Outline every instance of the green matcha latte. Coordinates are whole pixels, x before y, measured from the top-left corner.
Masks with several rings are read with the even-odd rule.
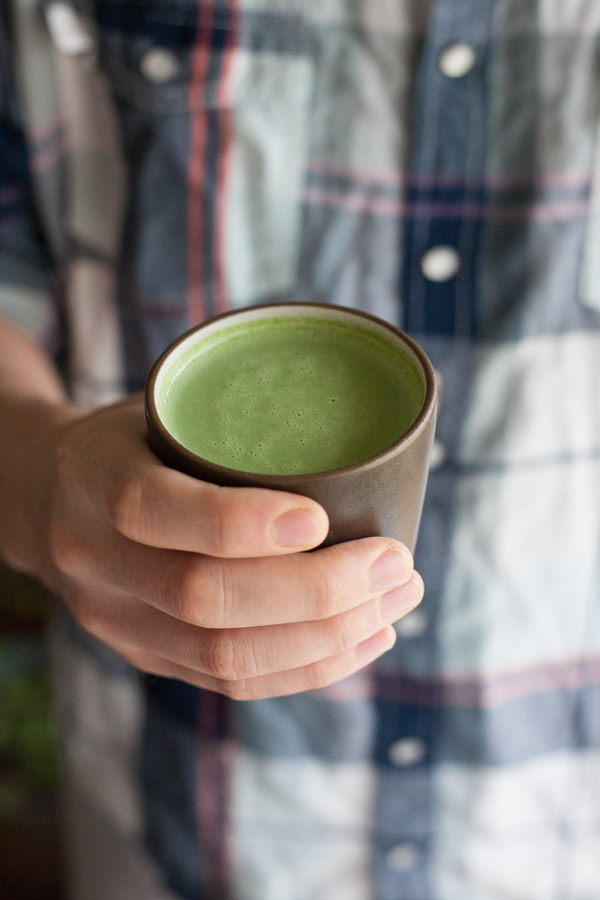
[[[168,366],[160,387],[158,406],[162,422],[176,440],[194,453],[220,465],[248,472],[280,475],[314,473],[343,467],[366,459],[389,447],[410,428],[424,405],[425,390],[415,363],[407,354],[381,336],[358,325],[321,318],[287,316],[259,319],[226,327],[200,339]]]

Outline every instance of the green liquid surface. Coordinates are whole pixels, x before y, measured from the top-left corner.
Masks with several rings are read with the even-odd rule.
[[[191,348],[166,371],[159,399],[159,411],[165,427],[180,443],[198,455],[224,466],[254,473],[277,474],[307,474],[334,469],[362,461],[389,447],[411,427],[424,403],[424,388],[413,360],[383,338],[357,326],[315,318],[280,317],[227,327]]]

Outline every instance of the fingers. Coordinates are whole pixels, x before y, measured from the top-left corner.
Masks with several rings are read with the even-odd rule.
[[[329,523],[321,507],[306,498],[277,491],[221,488],[193,479],[160,465],[146,446],[143,413],[138,400],[130,400],[73,426],[59,452],[55,506],[48,527],[48,543],[58,584],[82,626],[144,670],[176,678],[241,699],[285,694],[325,686],[354,672],[388,649],[394,638],[390,624],[419,602],[424,589],[407,548],[392,539],[370,538],[307,553],[293,551],[311,549],[323,540]]]
[[[404,546],[388,539],[374,538],[338,545],[311,553],[268,558],[227,560],[151,548],[124,539],[106,526],[102,532],[97,531],[94,555],[90,554],[84,533],[78,547],[76,538],[71,534],[68,551],[54,561],[68,578],[91,588],[99,584],[107,584],[125,594],[134,596],[177,619],[190,624],[215,629],[250,627],[325,619],[362,604],[367,599],[387,593],[389,603],[393,602],[393,591],[407,582],[413,571],[413,558]]]
[[[198,628],[179,621],[135,599],[114,595],[83,593],[69,605],[83,627],[144,671],[183,680],[191,684],[220,692],[235,699],[247,699],[279,695],[320,688],[343,678],[369,663],[392,646],[395,635],[390,625],[418,605],[423,595],[423,582],[416,572],[404,585],[393,591],[394,604],[385,603],[388,593],[373,599],[356,608],[322,621],[240,629],[216,630]]]
[[[253,488],[234,488],[222,487],[198,480],[162,466],[153,461],[130,478],[121,481],[112,496],[107,499],[106,516],[120,533],[134,541],[154,547],[183,550],[223,558],[272,556],[305,550],[318,546],[325,539],[328,529],[328,519],[325,512],[317,503],[299,495]]]
[[[195,686],[223,694],[234,700],[250,700],[281,696],[323,688],[351,675],[372,662],[392,647],[397,639],[393,627],[387,627],[357,646],[311,665],[275,674],[265,675],[234,681],[228,681],[210,676],[146,653],[130,654],[129,659],[132,664],[146,672],[187,682]]]
[[[71,491],[74,481],[90,503],[123,535],[136,542],[159,548],[184,550],[223,558],[272,556],[317,547],[327,537],[328,521],[325,511],[312,500],[290,493],[249,488],[224,488],[186,476],[161,464],[146,445],[143,410],[139,400],[129,400],[89,418],[72,429],[59,454],[59,475]]]
[[[211,558],[194,558],[188,562],[166,599],[165,610],[187,622],[209,628],[231,628],[310,621],[328,618],[363,603],[368,598],[403,585],[409,579],[413,569],[413,560],[406,548],[394,541],[375,538],[341,544],[309,554],[299,554],[278,558],[250,560],[218,560]]]
[[[283,625],[219,630],[194,627],[129,598],[102,599],[93,613],[94,604],[88,603],[88,613],[81,617],[82,623],[98,637],[122,652],[142,650],[220,681],[235,682],[307,667],[360,645],[415,607],[423,597],[423,585],[419,575],[415,573],[407,583],[394,592],[394,602],[391,606],[385,602],[386,595],[374,598],[350,610],[324,620]]]

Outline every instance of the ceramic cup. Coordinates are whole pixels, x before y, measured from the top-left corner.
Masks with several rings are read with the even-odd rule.
[[[145,401],[149,445],[162,462],[191,476],[226,486],[250,486],[289,491],[310,497],[322,505],[328,514],[331,527],[324,545],[370,536],[388,536],[401,541],[412,550],[415,545],[426,485],[435,425],[437,394],[434,370],[423,350],[402,331],[371,315],[342,307],[317,304],[283,303],[248,308],[221,315],[189,331],[169,346],[153,366],[147,383]],[[207,343],[219,345],[225,331],[234,327],[253,328],[264,319],[310,320],[325,331],[331,324],[367,332],[370,340],[383,343],[395,353],[401,366],[407,365],[420,384],[419,407],[413,423],[387,446],[365,459],[323,471],[283,474],[256,473],[214,462],[184,446],[165,425],[165,398],[178,391],[178,376]],[[202,398],[202,380],[197,385],[197,395]]]

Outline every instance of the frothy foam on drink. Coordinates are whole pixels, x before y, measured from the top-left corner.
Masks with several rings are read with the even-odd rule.
[[[293,474],[324,471],[357,463],[389,447],[408,430],[417,417],[424,401],[424,388],[414,363],[405,352],[365,328],[327,319],[284,317],[254,321],[225,328],[190,350],[166,373],[159,402],[160,414],[167,429],[182,444],[200,456],[227,467],[256,473]]]

